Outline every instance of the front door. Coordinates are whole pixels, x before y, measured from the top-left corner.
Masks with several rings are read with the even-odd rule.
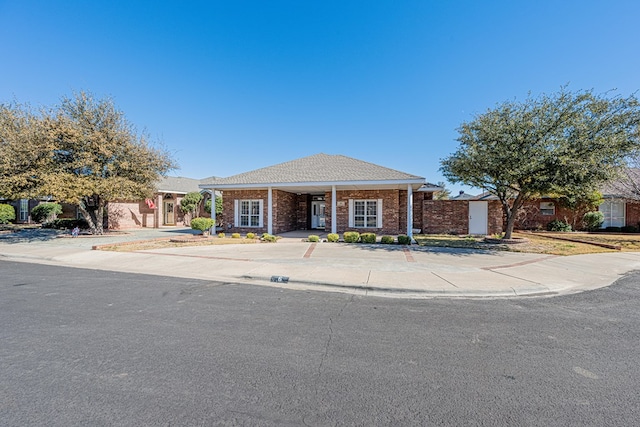
[[[174,203],[173,201],[164,201],[164,225],[175,225]]]
[[[326,206],[324,201],[313,201],[311,207],[311,227],[314,229],[325,229],[325,207]]]
[[[488,231],[488,202],[484,201],[469,201],[469,234],[474,235],[486,235]]]

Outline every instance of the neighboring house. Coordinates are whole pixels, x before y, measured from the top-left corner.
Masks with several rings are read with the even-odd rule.
[[[185,226],[184,215],[180,207],[181,200],[188,192],[203,192],[204,199],[197,216],[208,216],[204,211],[204,203],[210,196],[206,191],[202,191],[199,187],[200,182],[212,180],[216,177],[207,178],[200,180],[183,177],[165,177],[156,185],[156,191],[151,199],[128,201],[112,201],[107,204],[108,229],[157,228],[161,226]]]
[[[426,182],[425,178],[341,155],[330,155],[322,153],[224,178],[213,179],[200,185],[200,189],[223,192],[224,230],[230,232],[247,232],[276,234],[296,230],[318,230],[335,233],[343,233],[347,231],[373,232],[379,235],[413,234],[414,230],[425,228],[425,221],[430,221],[429,215],[433,194],[443,188]]]
[[[39,204],[48,200],[32,199],[24,199],[10,200],[0,199],[1,203],[5,203],[13,206],[16,212],[16,218],[15,223],[20,224],[26,224],[31,223],[30,213],[33,208]]]

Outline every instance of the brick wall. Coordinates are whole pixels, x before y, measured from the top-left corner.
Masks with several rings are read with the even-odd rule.
[[[497,200],[488,201],[488,234],[494,234],[502,232],[504,229],[504,217],[501,202]]]
[[[640,222],[640,202],[627,201],[625,206],[626,214],[625,212],[626,220],[626,226],[639,226]]]
[[[144,201],[118,201],[108,203],[107,207],[108,225],[108,229],[114,229],[149,228],[153,228],[157,227],[155,210],[148,207]]]
[[[268,216],[267,218],[268,208],[268,190],[225,190],[223,196],[223,211],[224,219],[223,228],[225,233],[244,233],[251,232],[259,235],[263,233],[267,232]],[[263,227],[234,227],[235,214],[234,212],[235,200],[263,200]]]
[[[582,226],[582,218],[587,211],[583,210],[573,211],[565,207],[562,207],[558,201],[554,199],[541,199],[526,201],[520,211],[518,212],[515,227],[517,229],[525,229],[529,230],[546,229],[547,224],[555,220],[567,221],[575,229],[580,229]],[[540,209],[541,202],[550,202],[555,204],[555,215],[542,215]]]
[[[296,230],[298,225],[298,197],[296,194],[278,190],[272,190],[273,216],[273,220],[272,224],[273,228],[273,233],[276,234]],[[267,201],[265,198],[265,206],[268,211]],[[267,217],[265,214],[264,220],[267,221]]]
[[[307,194],[301,194],[296,197],[297,213],[297,220],[296,229],[301,230],[306,230],[310,228],[310,224],[308,219],[310,214],[311,195]]]
[[[342,233],[346,231],[373,232],[379,235],[386,234],[401,234],[406,232],[406,226],[403,231],[400,227],[400,214],[399,190],[346,190],[346,191],[336,191],[337,205],[337,213],[336,224],[338,233]],[[371,200],[382,199],[383,215],[382,228],[349,228],[349,199]],[[325,220],[326,230],[331,230],[331,225],[333,218],[331,218],[331,193],[327,192],[325,196],[326,206],[327,206]],[[405,205],[404,214],[406,218],[406,191],[405,194]]]
[[[469,201],[463,200],[423,200],[422,219],[422,232],[425,234],[467,234],[469,229]],[[488,234],[493,234],[503,231],[503,218],[500,201],[488,201]]]

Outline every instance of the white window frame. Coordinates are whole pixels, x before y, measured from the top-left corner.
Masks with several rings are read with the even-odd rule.
[[[24,222],[28,221],[29,217],[29,200],[27,199],[20,199],[19,204],[19,221]]]
[[[621,227],[626,225],[626,201],[619,199],[605,199],[605,201],[599,206],[599,210],[605,215],[604,221],[601,227],[604,228],[611,226],[617,226]],[[622,207],[621,215],[613,216],[613,205],[614,203]]]
[[[541,215],[547,216],[551,216],[555,215],[555,204],[552,202],[540,202],[540,211]]]
[[[377,228],[382,228],[383,224],[382,211],[383,213],[382,207],[383,199],[349,199],[349,228],[356,228],[368,229]],[[356,225],[356,205],[362,203],[363,203],[364,210],[363,217],[363,225]],[[369,205],[375,203],[375,226],[368,225],[368,221],[373,215],[369,214]]]
[[[234,226],[240,228],[260,228],[264,227],[263,215],[264,201],[261,199],[236,199],[234,202]],[[248,213],[244,214],[242,212],[242,207],[246,204],[248,208]],[[257,207],[259,213],[252,213],[252,208]],[[245,216],[248,224],[246,225],[241,225]],[[252,225],[252,219],[257,219],[257,225]]]

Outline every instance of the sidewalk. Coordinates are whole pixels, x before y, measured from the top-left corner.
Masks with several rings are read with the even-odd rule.
[[[554,295],[571,293],[608,286],[624,274],[640,268],[640,253],[623,252],[565,257],[535,254],[457,249],[353,244],[307,243],[298,238],[285,238],[274,244],[259,244],[196,246],[124,253],[91,250],[91,245],[189,234],[191,230],[161,229],[136,231],[128,234],[91,238],[53,238],[49,233],[32,239],[2,236],[0,240],[0,259],[104,270],[271,286],[303,290],[324,290],[369,295],[411,298],[453,297],[486,298]]]

